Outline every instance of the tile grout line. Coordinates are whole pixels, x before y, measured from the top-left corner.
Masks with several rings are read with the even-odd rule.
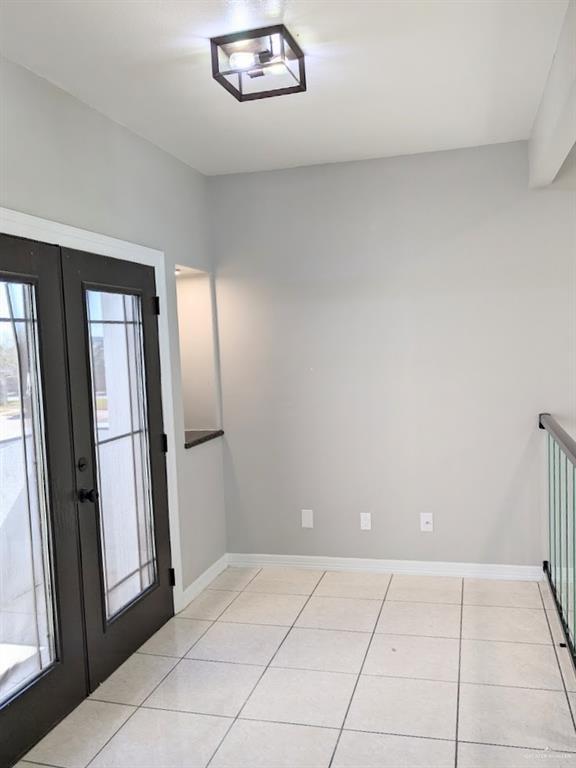
[[[285,627],[290,625],[270,624],[259,622],[237,621],[223,620],[219,619],[217,623],[222,624],[239,625],[269,627]],[[315,630],[331,632],[336,631],[362,635],[371,634],[370,631],[359,630],[339,629],[324,627],[306,627],[302,625],[298,628],[307,629],[315,629]],[[266,594],[270,597],[281,597],[288,596],[283,593],[248,593],[251,594]],[[304,595],[298,595],[298,597],[308,597]],[[291,597],[296,595],[287,595]],[[348,600],[352,598],[343,598]],[[371,602],[379,602],[375,600]],[[317,594],[315,597],[319,597]]]
[[[549,647],[555,643],[551,642],[533,642],[516,639],[510,640],[501,638],[467,637],[462,640],[475,642],[520,645],[534,647]],[[416,637],[442,640],[447,639],[458,640],[457,635],[439,635],[390,631],[386,632],[378,631],[378,635],[405,637]],[[312,629],[320,631],[335,631],[356,634],[370,635],[371,631],[345,629],[337,627],[321,627],[300,625],[301,629]],[[218,619],[218,623],[223,624],[270,627],[280,627],[287,625],[270,624],[259,622],[223,620]],[[265,594],[270,597],[307,597],[304,595],[288,595],[284,593],[247,593],[251,594]],[[170,657],[165,654],[154,654],[149,652],[135,651],[141,655],[156,656],[165,656],[169,658],[181,658],[174,656]],[[212,624],[217,620],[202,619]],[[354,598],[347,597],[337,599],[354,600]],[[183,621],[192,621],[192,619],[183,619]],[[377,599],[370,602],[379,602]],[[442,605],[430,603],[429,605]],[[389,600],[386,605],[391,605]]]
[[[375,634],[384,637],[400,637],[410,639],[430,639],[443,641],[458,640],[474,643],[488,643],[496,645],[519,645],[545,649],[554,644],[553,640],[547,643],[535,643],[517,639],[511,640],[470,637],[466,638],[453,635],[431,635],[391,631],[383,632],[376,627]],[[193,644],[184,657],[137,650],[136,654],[174,659],[189,658],[200,661],[236,665],[264,667],[261,663],[232,661],[227,659],[192,657],[187,655],[198,643],[201,637]],[[564,684],[560,687],[552,687],[504,683],[495,683],[473,680],[462,680],[462,684],[557,692],[564,692]],[[451,679],[382,673],[364,673],[367,676],[420,680],[434,682],[449,682],[458,683],[457,679]],[[333,632],[361,635],[371,635],[372,631],[344,629],[340,627],[322,627],[301,625],[297,628],[308,631]],[[217,620],[205,620],[210,624],[209,629],[213,627],[216,621],[220,624],[239,625],[268,628],[283,628],[282,625],[251,622],[222,620],[221,615]],[[274,668],[293,669],[304,671],[324,671],[336,674],[356,674],[346,670],[276,665]],[[335,599],[351,600],[356,598],[340,595],[333,595]],[[289,593],[249,593],[253,594],[262,594],[283,596]],[[383,598],[362,598],[378,603]],[[421,605],[446,605],[426,602]],[[461,609],[465,607],[474,607],[463,602]],[[388,605],[397,601],[386,600]],[[326,597],[316,593],[315,597]],[[563,675],[559,674],[560,683]],[[515,606],[498,606],[502,607],[517,607]],[[204,630],[202,637],[208,631]]]
[[[474,637],[467,637],[462,640],[477,642],[520,645],[526,645],[534,647],[549,647],[554,642],[533,642],[515,639],[511,640]],[[438,639],[446,639],[459,640],[457,635],[440,635],[386,631],[377,631],[376,634],[390,636]],[[301,625],[300,628],[331,632],[335,631],[356,634],[370,635],[372,631],[343,629],[344,628],[308,626]],[[284,625],[259,622],[223,620],[219,618],[218,623],[223,624],[271,627],[280,627]],[[271,597],[295,596],[304,597],[306,595],[288,595],[284,593],[248,593],[252,594],[266,594]],[[153,654],[149,652],[135,651],[143,655],[165,656],[167,654]],[[425,605],[436,606],[447,604],[429,603],[421,603]],[[356,600],[351,597],[342,597],[336,599],[351,600]],[[202,619],[212,624],[217,620]],[[378,602],[382,600],[371,599],[370,602]],[[394,601],[387,601],[388,606]],[[199,619],[182,619],[188,621]],[[181,658],[179,657],[166,657],[171,658]],[[465,605],[462,607],[471,607]]]
[[[129,716],[111,735],[105,742],[102,746],[86,764],[86,768],[88,768],[100,753],[108,744],[122,729],[132,718],[136,713],[139,709],[139,706],[135,706],[133,712]]]
[[[133,706],[134,710],[131,714],[114,732],[105,742],[102,746],[86,764],[85,768],[88,768],[111,741],[124,727],[142,707],[144,703],[149,697],[166,679],[176,668],[180,664],[184,657],[180,657],[176,662],[161,679],[148,695],[146,695],[144,701],[136,705],[121,705],[124,706]],[[212,622],[197,639],[187,652],[189,652],[211,627],[214,622]],[[118,702],[104,702],[102,703],[118,704]],[[101,700],[94,698],[88,700],[102,701]]]
[[[461,740],[460,743],[465,744],[473,744],[483,746],[491,746],[500,747],[506,749],[513,749],[531,751],[536,753],[569,755],[576,755],[576,751],[544,747],[531,747],[515,744],[507,744],[491,742],[487,741],[483,742],[468,740]],[[358,728],[346,728],[345,731],[351,733],[372,734],[386,736],[393,736],[401,738],[421,740],[455,744],[455,740],[446,738],[417,735],[387,731],[365,730]],[[313,726],[316,727],[326,727],[324,726]]]
[[[129,704],[120,704],[123,706],[129,706],[135,709],[129,716],[112,734],[95,754],[88,762],[84,768],[88,768],[110,742],[124,727],[132,718],[140,708],[149,709],[161,709],[144,706],[146,702],[157,689],[176,668],[185,660],[190,660],[185,655],[181,657],[164,657],[178,660],[146,696],[143,702],[137,705]],[[238,714],[234,719],[230,727],[219,744],[216,750],[217,751],[226,736],[258,684],[282,646],[306,606],[325,576],[327,571],[323,571],[313,590],[308,597],[294,620],[293,624],[289,626],[288,631],[268,664],[252,689]],[[224,613],[246,590],[249,585],[261,572],[263,568],[259,568],[257,571],[241,590],[239,590],[231,602],[222,609],[215,619],[199,619],[191,616],[189,620],[206,621],[209,623],[202,633],[188,649],[186,652],[187,655],[206,634],[219,620]],[[99,701],[106,703],[119,705],[119,702],[114,702],[98,699],[93,695],[83,701]],[[215,751],[207,765],[208,766],[216,753]],[[210,591],[209,585],[202,591]],[[210,590],[213,591],[236,591],[234,590]],[[218,717],[218,715],[207,715],[204,712],[204,716],[214,716]],[[242,623],[240,622],[222,622],[225,623]],[[154,656],[154,654],[140,654],[145,655]],[[177,615],[170,618],[179,618]],[[305,595],[299,595],[301,598]],[[139,652],[135,651],[133,655]],[[249,592],[246,594],[253,594]]]
[[[328,768],[331,768],[339,745],[347,718],[365,665],[366,660],[372,644],[385,602],[395,574],[391,574],[389,581],[384,594],[368,644],[354,684],[342,722],[332,753],[329,763]]]
[[[115,737],[143,706],[150,697],[166,679],[182,662],[186,657],[186,655],[180,658],[162,678],[154,688],[145,696],[144,701],[137,705],[129,705],[136,707],[129,717],[120,725],[95,754],[86,764],[85,768],[88,768],[111,741]],[[189,653],[193,648],[204,636],[212,627],[227,608],[238,599],[242,591],[239,591],[235,598],[218,614],[217,618],[211,621],[209,625],[190,647],[185,653]],[[260,568],[253,578],[257,576],[261,569]]]
[[[454,746],[455,744],[454,764],[455,768],[458,766],[458,746],[459,726],[460,702],[461,680],[461,668],[462,646],[463,614],[464,598],[465,580],[462,578],[461,589],[460,618],[459,649],[458,662],[457,698],[456,699],[456,714],[455,735]]]
[[[139,704],[128,704],[100,699],[96,696],[98,689],[91,695],[88,700],[99,701],[107,703],[140,708],[144,703],[176,668],[186,657],[186,656],[213,626],[217,620],[209,620],[209,624],[190,646],[186,651],[185,655],[176,657],[157,654],[140,653],[139,651],[135,651],[126,661],[137,655],[153,657],[154,658],[164,658],[174,660],[174,664],[145,697],[143,702]]]
[[[430,605],[459,607],[462,605],[467,608],[484,609],[509,610],[530,611],[540,613],[544,609],[533,606],[526,606],[510,604],[509,605],[499,604],[455,602],[450,602],[438,600],[411,600],[389,599],[386,603],[391,604],[414,605],[425,606]],[[353,597],[349,599],[378,601],[381,598],[359,598]],[[341,599],[347,596],[341,596],[334,595],[330,596],[322,596],[330,598]]]
[[[483,741],[461,740],[460,743],[484,746],[493,746],[508,750],[520,750],[551,755],[576,755],[575,751],[563,749],[536,747],[514,744],[507,744]],[[367,730],[359,728],[347,728],[345,732],[371,735],[392,736],[404,739],[438,742],[454,744],[454,740],[437,737],[399,733],[390,731]],[[331,731],[338,731],[338,727],[274,720],[245,718],[239,717],[238,719],[244,722],[290,725],[306,728],[314,728]],[[63,768],[54,764],[22,759],[22,762],[44,768]],[[209,715],[199,712],[188,713],[200,716],[235,720],[233,716],[215,715]],[[182,710],[163,709],[159,710],[181,714]]]
[[[566,682],[564,678],[564,672],[560,663],[559,656],[554,635],[551,628],[550,619],[546,610],[544,611],[548,628],[550,634],[559,671],[567,704],[574,730],[576,731],[576,722],[572,706],[566,685]],[[544,607],[544,601],[542,591],[540,590],[540,597]],[[558,618],[558,610],[555,608],[557,616]]]
[[[254,685],[228,728],[208,761],[205,768],[209,767],[220,748],[233,727],[240,717],[246,705],[265,674],[290,634],[296,623],[320,584],[324,578],[326,571],[322,571],[320,578],[307,598],[291,624],[275,652],[271,657]]]
[[[490,687],[549,692],[554,693],[564,693],[564,684],[557,688],[551,687],[505,683],[497,683],[473,680],[461,680],[462,685],[466,685],[478,687]],[[224,664],[235,666],[265,668],[266,664],[242,661],[234,661],[217,658],[206,658],[191,656],[178,657],[159,654],[139,654],[158,658],[171,659],[176,662],[180,660],[195,661],[208,664]],[[363,672],[364,676],[371,677],[404,680],[417,680],[421,681],[458,684],[457,677],[451,679],[379,672]],[[274,669],[319,672],[324,672],[337,675],[356,675],[357,672],[349,670],[280,664],[269,664]],[[457,640],[457,638],[431,638],[424,636],[400,636],[417,639]],[[91,698],[90,700],[113,704],[119,704],[119,702],[101,698]],[[294,627],[297,629],[314,633],[318,628]],[[375,633],[379,637],[399,637],[398,635]],[[207,631],[199,638],[186,654],[190,653]],[[287,629],[287,626],[277,625],[272,626],[277,629]],[[271,629],[270,625],[249,625],[266,627]],[[338,633],[343,630],[327,630]],[[129,705],[123,704],[123,706],[145,706],[143,705]],[[161,707],[148,707],[158,709],[164,709]],[[562,684],[561,674],[558,678]],[[356,633],[366,635],[371,633]],[[551,647],[547,645],[538,647]]]
[[[556,688],[505,683],[497,683],[461,680],[461,684],[475,687],[504,688],[516,690],[539,691],[553,693],[565,693],[564,685]],[[162,658],[211,664],[227,665],[265,669],[268,665],[242,661],[233,661],[215,658],[186,657],[175,657],[160,655],[155,655],[156,658]],[[362,672],[365,677],[457,684],[458,679],[452,679],[374,672]],[[348,670],[284,665],[280,664],[270,665],[272,669],[292,670],[306,672],[317,672],[348,676],[357,674],[357,672]],[[151,706],[144,703],[140,705],[126,705],[109,699],[97,698],[91,698],[90,700],[122,706],[139,706],[152,709],[168,709],[165,707]],[[295,629],[307,631],[315,631],[317,630],[303,627],[295,627]],[[419,639],[431,639],[424,636],[407,636]],[[274,625],[278,629],[289,629],[285,626]],[[431,638],[443,640],[453,640],[456,638]],[[374,633],[380,637],[391,637],[391,635],[380,635]],[[175,664],[167,674],[176,668]],[[168,710],[172,711],[188,711],[186,710]],[[225,717],[231,717],[226,715],[215,715]],[[340,632],[340,630],[329,630],[335,632]],[[250,625],[254,626],[268,626],[266,625]],[[211,714],[209,713],[196,713],[200,714]],[[558,676],[561,682],[561,675]],[[366,635],[370,633],[361,633]]]
[[[236,601],[254,579],[258,576],[262,569],[260,567],[257,572],[252,577],[242,589],[238,590],[224,589],[218,590],[212,590],[209,585],[192,600],[189,605],[201,595],[205,592],[236,592],[236,595],[218,614],[215,619],[203,619],[196,617],[182,617],[177,614],[171,618],[181,618],[199,621],[200,620],[208,620],[214,623],[219,620],[219,619],[228,608],[236,602]],[[187,606],[182,610],[186,610]]]
[[[323,571],[313,590],[308,596],[291,625],[285,628],[280,625],[261,625],[250,622],[230,622],[220,621],[221,617],[238,598],[246,592],[248,586],[263,571],[260,567],[241,590],[239,590],[233,600],[219,612],[215,619],[195,619],[199,621],[206,621],[207,625],[203,631],[190,646],[184,655],[178,657],[135,651],[134,654],[173,659],[176,662],[146,696],[142,703],[135,705],[123,705],[130,707],[134,710],[106,741],[103,745],[86,764],[87,768],[136,713],[141,708],[150,711],[182,712],[182,710],[172,710],[164,708],[146,706],[146,702],[150,697],[183,660],[191,660],[186,657],[216,623],[229,624],[250,624],[254,626],[279,626],[287,631],[279,645],[248,695],[238,713],[235,717],[220,715],[211,715],[207,713],[189,713],[209,717],[218,717],[232,721],[206,765],[211,763],[237,719],[246,722],[259,722],[257,718],[242,717],[243,711],[256,688],[269,668],[300,669],[293,667],[272,667],[272,663],[280,651],[312,597],[316,594],[328,571]],[[331,767],[343,732],[348,731],[364,733],[387,733],[375,731],[363,731],[359,729],[345,729],[345,723],[371,647],[376,635],[400,635],[406,637],[437,637],[422,635],[405,635],[401,633],[377,633],[376,631],[394,576],[391,575],[384,597],[381,601],[380,609],[372,632],[360,632],[356,630],[341,630],[370,636],[366,652],[351,695],[342,725],[339,729],[326,726],[315,726],[311,724],[295,723],[293,725],[325,728],[329,730],[338,730],[338,735],[330,762]],[[463,639],[463,616],[465,579],[461,579],[460,620],[460,629],[459,638],[452,638],[459,640],[459,659],[457,697],[455,754],[455,768],[458,760],[458,731],[461,679],[461,662]],[[551,626],[548,612],[540,586],[538,586],[540,598],[546,618],[548,629],[550,634],[564,693],[568,701],[569,712],[574,726],[574,718],[562,667],[558,656],[557,645]],[[417,605],[451,605],[447,603],[430,603],[430,601],[400,601],[388,600],[389,604],[394,602],[407,603],[413,603]],[[513,749],[530,749],[537,752],[542,750],[538,748],[499,744],[495,745]],[[28,759],[24,756],[22,760],[34,765],[58,768],[48,763],[41,763]],[[508,643],[517,643],[523,641],[510,641],[488,640],[484,638],[477,638],[483,642]],[[108,702],[102,699],[89,697],[83,701],[100,701],[106,703],[119,705],[119,702]],[[423,678],[406,678],[402,676],[386,675],[372,675],[376,677],[394,677],[400,679],[425,679]],[[301,627],[311,630],[339,631],[333,629],[313,627]],[[205,659],[200,661],[236,664],[241,662],[233,662]],[[541,647],[549,647],[550,643],[522,643]],[[338,599],[350,599],[345,596],[332,595],[323,597]],[[284,721],[277,721],[259,720],[263,722],[291,724]],[[552,750],[559,753],[574,754],[569,750]],[[472,606],[476,607],[486,607],[509,608],[513,606]],[[209,584],[204,591],[237,591],[235,590],[210,590]],[[470,742],[463,739],[461,743],[473,743],[484,744],[489,742]],[[359,598],[364,601],[377,602],[372,598]],[[554,690],[561,693],[561,689],[528,689],[532,690]],[[503,686],[516,688],[522,690],[526,686]],[[473,685],[496,685],[487,683],[476,683]],[[432,738],[434,737],[412,736],[412,738]],[[316,671],[312,669],[301,668],[305,671]],[[392,735],[407,736],[407,734],[390,734]],[[187,617],[181,617],[177,614],[174,619]],[[246,594],[261,594],[254,592],[249,592]],[[264,666],[262,665],[250,664],[249,666]],[[448,739],[440,739],[444,741],[452,741]],[[438,639],[452,639],[440,637]],[[288,593],[278,593],[283,595]],[[346,672],[344,674],[354,674]]]
[[[483,742],[468,740],[461,740],[460,743],[465,744],[469,744],[483,746],[490,746],[499,747],[504,749],[521,750],[530,751],[534,753],[542,753],[545,755],[576,755],[576,751],[544,747],[537,747],[517,745],[489,742]]]

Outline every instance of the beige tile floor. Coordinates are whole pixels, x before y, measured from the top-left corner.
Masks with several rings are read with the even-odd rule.
[[[182,612],[170,621],[49,735],[29,752],[19,768],[42,765],[63,768],[342,768],[512,768],[536,766],[576,768],[576,679],[567,650],[560,647],[561,631],[546,584],[437,577],[316,571],[293,568],[229,568]]]

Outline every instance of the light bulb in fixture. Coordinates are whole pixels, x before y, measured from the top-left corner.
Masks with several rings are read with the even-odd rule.
[[[277,75],[284,75],[287,71],[285,65],[282,63],[274,63],[266,68],[265,71],[266,74]]]
[[[255,65],[256,61],[255,54],[248,52],[233,52],[229,58],[229,62],[231,69],[249,69]]]

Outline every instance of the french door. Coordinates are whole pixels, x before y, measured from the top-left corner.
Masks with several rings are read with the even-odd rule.
[[[173,614],[166,482],[154,274],[150,267],[0,235],[0,766],[9,765],[108,676]]]
[[[85,696],[87,689],[74,486],[62,289],[60,274],[60,253],[57,247],[2,236],[0,248],[0,707],[0,766],[11,765],[14,758]]]

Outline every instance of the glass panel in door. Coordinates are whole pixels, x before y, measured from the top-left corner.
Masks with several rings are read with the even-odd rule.
[[[0,280],[0,706],[46,670],[56,660],[54,606],[51,572],[52,568],[44,420],[38,344],[38,328],[34,285]]]
[[[140,296],[106,291],[87,290],[86,297],[89,332],[92,402],[99,502],[100,541],[103,572],[106,618],[110,620],[155,583],[157,572],[153,525],[148,424],[141,305]]]

